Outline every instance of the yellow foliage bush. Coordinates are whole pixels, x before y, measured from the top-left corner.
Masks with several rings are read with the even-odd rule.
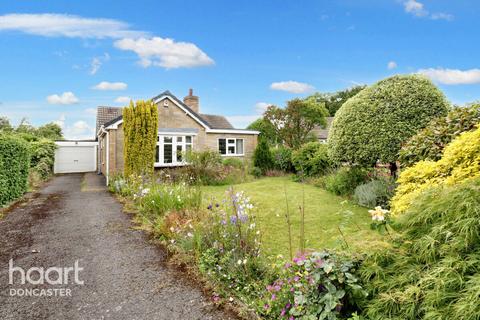
[[[438,162],[428,161],[420,161],[416,165],[405,170],[400,175],[398,181],[398,187],[395,195],[392,199],[391,206],[393,214],[401,214],[407,210],[412,200],[426,189],[433,186],[444,185],[453,185],[475,177],[480,176],[480,128],[472,131],[463,133],[448,145],[445,149],[442,157]]]

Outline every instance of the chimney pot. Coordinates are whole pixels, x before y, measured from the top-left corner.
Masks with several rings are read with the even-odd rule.
[[[193,90],[191,87],[189,90],[189,96],[193,96]]]

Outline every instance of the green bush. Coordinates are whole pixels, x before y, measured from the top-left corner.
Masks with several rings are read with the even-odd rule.
[[[283,146],[279,146],[279,147],[274,148],[273,147],[271,151],[273,156],[274,165],[274,169],[279,170],[286,172],[292,172],[295,170],[294,169],[292,161],[292,150],[289,148]]]
[[[262,170],[262,174],[269,170],[273,168],[273,157],[267,142],[265,139],[259,139],[259,142],[254,152],[253,157],[253,163],[254,167],[260,168]]]
[[[394,179],[384,178],[379,178],[360,185],[355,188],[354,195],[354,199],[356,203],[363,206],[371,208],[378,206],[385,208],[389,208],[389,200],[393,197],[396,185]]]
[[[369,172],[365,169],[358,167],[342,167],[338,169],[338,170],[323,177],[319,183],[321,187],[322,186],[328,191],[333,193],[337,195],[345,196],[352,195],[356,187],[363,183],[367,181]]]
[[[239,169],[243,169],[245,166],[245,164],[243,160],[236,158],[224,158],[222,162],[224,166],[228,166],[233,167]]]
[[[329,152],[333,161],[372,166],[378,161],[385,163],[395,162],[398,158],[398,153],[402,144],[424,127],[433,119],[447,114],[449,106],[442,92],[429,80],[425,77],[417,75],[398,75],[381,81],[363,90],[343,104],[336,114],[329,136]]]
[[[42,139],[30,142],[30,146],[31,160],[30,165],[32,169],[38,173],[41,178],[45,180],[47,178],[53,173],[53,169],[55,153],[56,146],[54,141],[46,139]]]
[[[257,167],[252,167],[251,171],[250,173],[256,178],[262,177],[263,173],[262,169],[261,169]]]
[[[302,175],[307,176],[323,175],[330,171],[333,165],[328,155],[328,149],[327,145],[319,142],[310,142],[305,144],[300,148],[292,153],[292,162],[294,166],[296,171]]]
[[[396,224],[402,237],[396,246],[376,252],[366,259],[361,268],[360,274],[369,292],[368,300],[364,303],[365,315],[370,319],[394,319],[417,320],[428,319],[473,320],[480,319],[480,305],[478,301],[480,293],[480,224],[478,223],[480,203],[480,177],[452,186],[438,186],[429,189],[411,201],[409,209],[400,217]]]
[[[30,155],[28,145],[26,142],[18,138],[12,136],[0,135],[0,205],[4,205],[9,202],[17,198],[27,191],[28,187],[28,174],[30,163]]]
[[[424,160],[436,161],[440,159],[446,145],[463,132],[473,130],[480,122],[480,104],[475,104],[468,107],[457,107],[450,111],[446,117],[440,117],[432,120],[428,126],[419,132],[405,143],[400,151],[399,160],[403,166],[409,167],[419,161]]]

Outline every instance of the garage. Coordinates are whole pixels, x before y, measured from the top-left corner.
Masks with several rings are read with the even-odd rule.
[[[54,173],[71,173],[92,172],[97,170],[97,141],[56,141],[57,148],[55,152]]]

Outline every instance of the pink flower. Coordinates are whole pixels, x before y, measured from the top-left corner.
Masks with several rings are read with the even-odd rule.
[[[272,301],[276,300],[276,295],[274,294],[272,294],[271,299]]]

